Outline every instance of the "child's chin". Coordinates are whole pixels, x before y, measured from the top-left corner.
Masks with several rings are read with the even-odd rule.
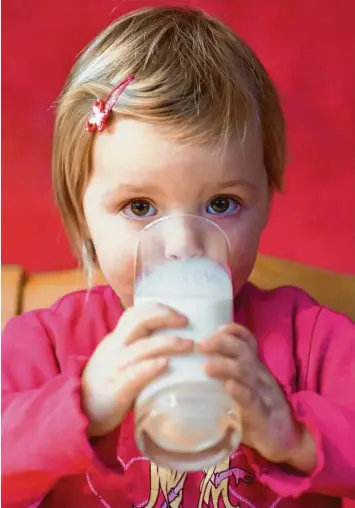
[[[134,299],[133,295],[129,296],[120,294],[113,288],[115,292],[119,299],[121,307],[125,310],[128,308],[132,307],[134,304]]]
[[[233,297],[236,297],[240,292],[240,291],[247,282],[248,281],[248,277],[234,277],[233,275],[232,279]]]

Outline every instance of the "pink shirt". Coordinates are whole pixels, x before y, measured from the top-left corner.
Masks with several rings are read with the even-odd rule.
[[[116,325],[123,311],[117,297],[110,287],[97,287],[88,294],[84,291],[68,295],[48,309],[28,313],[14,319],[7,325],[2,340],[2,506],[6,508],[34,507],[69,508],[174,508],[241,507],[262,508],[287,507],[320,508],[341,506],[341,497],[355,497],[355,326],[348,318],[318,305],[300,290],[288,287],[264,293],[247,283],[235,303],[235,321],[248,327],[257,338],[261,358],[285,390],[298,419],[307,425],[316,440],[318,461],[315,471],[307,476],[268,462],[250,449],[242,446],[225,462],[207,471],[185,474],[160,469],[141,455],[135,442],[132,413],[110,436],[90,441],[86,437],[87,420],[80,405],[80,377],[83,367],[97,345]]]

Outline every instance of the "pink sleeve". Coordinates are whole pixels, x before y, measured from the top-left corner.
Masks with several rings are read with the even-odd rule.
[[[2,507],[27,507],[48,493],[61,477],[84,473],[96,466],[105,467],[95,453],[86,436],[87,419],[81,409],[80,396],[80,375],[88,358],[70,357],[65,373],[60,372],[53,346],[44,328],[34,313],[29,313],[13,320],[8,324],[2,338]]]
[[[355,325],[349,319],[323,307],[318,314],[312,337],[311,345],[308,349],[309,357],[303,360],[308,362],[307,377],[303,391],[287,395],[296,418],[306,426],[314,437],[317,453],[317,466],[311,475],[298,474],[284,467],[268,463],[249,448],[244,450],[258,477],[259,481],[268,486],[280,496],[297,498],[306,492],[312,492],[335,497],[355,498]]]

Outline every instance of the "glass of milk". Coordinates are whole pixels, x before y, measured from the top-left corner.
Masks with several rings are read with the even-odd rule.
[[[184,329],[159,332],[193,339],[197,342],[202,341],[214,334],[220,326],[233,321],[233,296],[229,265],[229,242],[222,229],[210,220],[199,216],[183,215],[158,219],[141,231],[136,256],[135,303],[156,302],[168,305],[188,317],[189,325]],[[168,371],[145,388],[135,402],[135,424],[137,444],[151,461],[168,468],[185,471],[195,471],[208,468],[229,456],[239,444],[241,439],[240,422],[235,405],[225,392],[220,381],[209,378],[204,371],[205,356],[195,353],[172,357]]]

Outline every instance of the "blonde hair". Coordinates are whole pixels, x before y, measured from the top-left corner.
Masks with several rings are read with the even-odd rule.
[[[150,496],[145,508],[154,508],[159,498],[161,492],[165,500],[169,500],[169,507],[176,508],[180,506],[183,499],[183,489],[188,473],[167,469],[150,462]],[[229,480],[226,476],[216,487],[215,482],[216,474],[230,470],[230,459],[227,458],[214,467],[204,470],[204,477],[200,484],[200,490],[198,506],[195,508],[202,508],[205,506],[211,506],[214,508],[218,508],[222,499],[224,508],[239,508],[239,504],[234,506],[229,499]],[[174,493],[174,498],[170,498],[171,493]]]
[[[94,134],[86,132],[85,125],[91,113],[93,101],[97,98],[104,98],[120,80],[132,73],[136,77],[119,99],[111,116],[128,116],[163,127],[171,139],[189,143],[225,142],[233,132],[245,134],[247,128],[256,120],[263,140],[264,158],[270,189],[281,189],[285,160],[285,131],[284,120],[277,93],[265,69],[249,47],[228,27],[200,10],[174,7],[152,7],[132,12],[118,19],[102,32],[81,54],[72,69],[58,101],[54,134],[52,174],[55,197],[76,253],[84,252],[88,259],[94,259],[95,253],[87,231],[82,204],[84,191],[89,181],[91,168],[91,150]]]

